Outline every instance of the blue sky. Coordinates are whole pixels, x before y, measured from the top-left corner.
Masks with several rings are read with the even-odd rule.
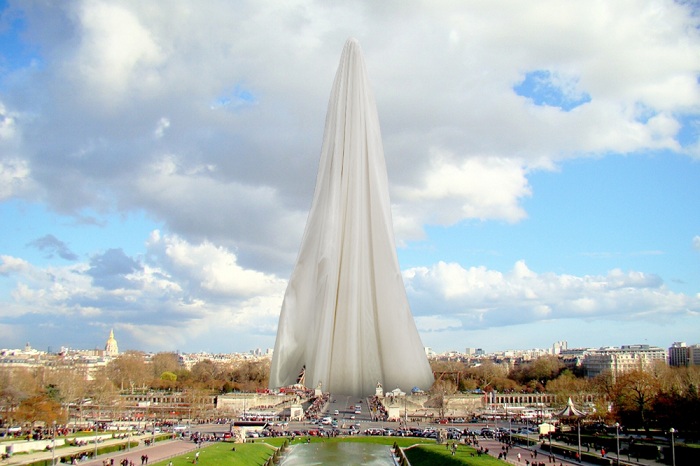
[[[547,346],[566,339],[571,347],[647,343],[667,347],[674,341],[696,342],[700,319],[700,40],[697,17],[686,4],[639,1],[579,5],[545,0],[451,4],[418,1],[410,7],[372,2],[332,6],[310,0],[290,3],[243,2],[234,12],[206,0],[194,11],[185,3],[162,9],[131,1],[75,1],[53,5],[32,1],[0,3],[0,347],[102,348],[112,327],[122,349],[230,352],[272,347],[282,298],[295,259],[313,193],[328,96],[343,44],[352,35],[362,44],[382,126],[399,256],[409,299],[424,344],[440,351],[478,347],[490,350]]]

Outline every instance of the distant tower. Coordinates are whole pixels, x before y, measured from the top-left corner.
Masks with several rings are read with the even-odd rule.
[[[328,392],[361,397],[374,394],[377,382],[388,388],[399,388],[406,392],[416,387],[427,391],[433,383],[434,378],[410,310],[395,248],[387,174],[375,101],[370,89],[363,58],[358,42],[350,38],[344,47],[330,99],[314,197],[296,265],[288,284],[281,310],[276,342],[271,363],[270,385],[272,389],[293,384],[301,367],[305,367],[305,383],[307,387],[321,387]]]
[[[114,337],[114,333],[112,328],[112,330],[110,330],[110,334],[105,346],[105,355],[110,356],[116,356],[119,354],[117,341]]]

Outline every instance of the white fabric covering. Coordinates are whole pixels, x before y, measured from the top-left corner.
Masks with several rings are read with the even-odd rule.
[[[321,382],[324,392],[363,396],[372,395],[378,382],[389,389],[398,387],[407,392],[414,388],[429,389],[434,379],[408,304],[395,250],[386,168],[375,101],[370,88],[359,43],[350,38],[345,45],[330,97],[315,193],[296,265],[289,282],[282,307],[270,375],[270,388],[276,388],[294,384],[302,366],[306,366],[305,385],[314,389]]]

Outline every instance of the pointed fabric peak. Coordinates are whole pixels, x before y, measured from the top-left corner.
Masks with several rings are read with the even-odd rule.
[[[432,385],[433,376],[409,307],[397,259],[392,226],[387,176],[376,105],[368,81],[362,51],[356,39],[349,39],[344,47],[330,97],[314,197],[295,268],[289,281],[281,311],[270,377],[270,388],[292,385],[301,367],[306,366],[305,379],[307,387],[323,386],[323,391],[362,396],[373,394],[377,383],[407,391],[416,386],[426,390]]]

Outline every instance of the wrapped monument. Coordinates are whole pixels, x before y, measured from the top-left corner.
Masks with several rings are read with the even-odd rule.
[[[410,310],[396,254],[391,215],[387,175],[376,105],[367,78],[363,56],[358,41],[349,38],[344,48],[330,98],[314,198],[296,264],[284,297],[270,374],[270,388],[293,385],[304,369],[303,383],[308,387],[322,386],[324,392],[362,396],[372,395],[378,382],[389,389],[398,387],[407,392],[416,387],[427,390],[433,382],[433,376]]]

